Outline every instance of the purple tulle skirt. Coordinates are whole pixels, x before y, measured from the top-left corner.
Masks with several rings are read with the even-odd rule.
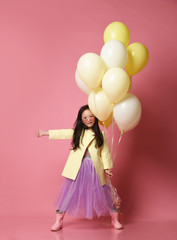
[[[99,181],[94,167],[91,158],[87,157],[83,159],[83,160],[79,171],[76,180],[72,180],[67,178],[65,178],[58,194],[56,198],[55,203],[59,212],[64,212],[70,215],[77,217],[91,219],[97,217],[106,216],[110,214],[110,210],[113,209],[113,203],[111,195],[111,190],[110,186],[106,184],[106,185],[102,186]]]

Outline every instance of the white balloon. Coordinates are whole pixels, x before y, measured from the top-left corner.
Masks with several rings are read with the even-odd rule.
[[[90,94],[91,90],[81,79],[79,75],[77,70],[76,69],[75,75],[75,79],[78,86],[82,91],[88,95]]]
[[[100,55],[106,64],[107,66],[107,68],[118,67],[124,68],[127,62],[128,57],[127,50],[125,46],[121,41],[115,40],[111,40],[107,42],[103,45]]]
[[[139,122],[141,118],[141,104],[139,100],[135,95],[131,94],[127,94],[125,98],[123,100],[113,107],[113,116],[120,130],[121,131],[125,132],[130,130],[134,128]]]

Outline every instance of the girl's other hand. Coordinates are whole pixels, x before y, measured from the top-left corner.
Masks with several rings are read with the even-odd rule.
[[[105,173],[107,176],[108,177],[112,178],[113,176],[113,174],[110,169],[106,169],[105,172]]]

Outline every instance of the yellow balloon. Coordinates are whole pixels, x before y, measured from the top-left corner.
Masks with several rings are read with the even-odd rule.
[[[131,76],[134,75],[139,72],[144,68],[148,61],[149,55],[148,50],[145,45],[137,42],[131,44],[127,47],[128,57],[128,58],[126,66],[125,66],[127,71]]]
[[[131,89],[132,85],[132,81],[131,76],[129,76],[130,80],[130,83],[129,88],[127,93],[129,93]]]
[[[108,128],[111,124],[113,120],[113,111],[108,118],[104,121],[100,121],[99,119],[100,126],[101,125],[106,128]]]
[[[111,40],[118,40],[120,41],[127,47],[129,43],[130,39],[130,33],[128,28],[124,23],[120,22],[113,22],[109,24],[106,28],[104,32],[104,41],[105,43]]]

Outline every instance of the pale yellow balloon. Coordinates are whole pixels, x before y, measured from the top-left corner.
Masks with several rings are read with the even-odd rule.
[[[104,92],[101,88],[99,88],[95,91],[92,91],[89,96],[88,100],[88,104],[91,111],[100,121],[104,121],[109,117],[113,110],[113,106],[107,97]]]
[[[78,86],[82,91],[88,95],[90,94],[91,90],[92,89],[88,88],[88,86],[83,82],[78,73],[76,69],[75,75],[75,79]]]
[[[87,54],[82,55],[79,60],[77,64],[77,70],[80,77],[85,83],[88,87],[89,88],[93,90],[100,86],[101,81],[104,74],[107,68],[102,58],[98,55],[94,53],[85,53]]]
[[[104,74],[102,82],[102,87],[105,93],[111,102],[111,103],[116,104],[127,94],[130,88],[131,82],[130,78],[127,72],[121,68],[111,68]]]
[[[130,75],[134,75],[141,71],[144,68],[148,61],[149,55],[148,50],[145,45],[141,43],[136,42],[131,44],[127,47],[128,58],[126,66],[125,66],[127,71]]]
[[[104,41],[105,43],[109,41],[110,40],[118,40],[120,41],[127,47],[129,43],[130,39],[130,33],[128,28],[124,23],[120,22],[113,22],[109,24],[106,28],[104,32]]]

